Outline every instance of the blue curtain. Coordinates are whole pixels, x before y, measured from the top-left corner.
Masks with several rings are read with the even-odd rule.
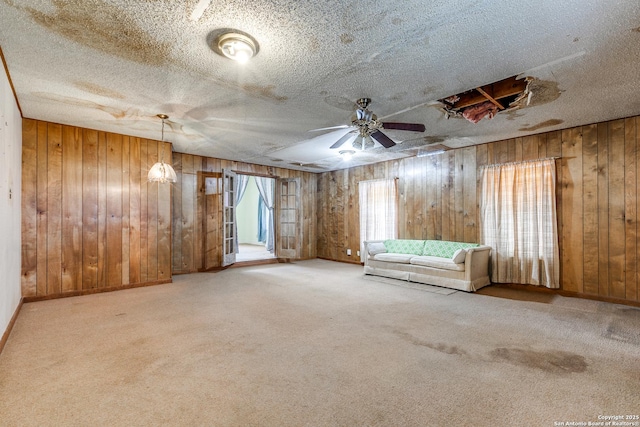
[[[258,199],[258,213],[257,217],[258,223],[258,232],[257,239],[259,242],[266,243],[267,237],[267,222],[266,224],[267,217],[266,206],[263,201],[261,196]]]

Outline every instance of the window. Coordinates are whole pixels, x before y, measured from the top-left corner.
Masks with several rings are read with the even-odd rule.
[[[492,281],[502,283],[515,283],[541,285],[551,288],[559,288],[559,260],[555,195],[556,177],[555,160],[549,159],[511,164],[489,166],[484,168],[482,178],[481,215],[480,242],[491,247]]]
[[[369,240],[380,240],[397,238],[398,231],[397,214],[398,199],[397,198],[397,179],[390,180],[380,180],[360,181],[359,186],[360,224],[360,234],[361,254],[364,254],[363,242]]]

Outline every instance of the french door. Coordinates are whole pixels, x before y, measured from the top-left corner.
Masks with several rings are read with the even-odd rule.
[[[276,240],[275,244],[276,250],[276,256],[280,258],[300,258],[302,242],[301,231],[301,223],[302,213],[300,195],[300,178],[281,178],[277,180],[276,190],[277,210]]]
[[[223,245],[222,267],[227,266],[236,262],[236,203],[237,179],[237,174],[227,169],[223,169],[223,183],[222,187],[223,207]]]
[[[300,178],[281,178],[276,180],[276,199],[274,220],[275,232],[275,256],[281,258],[301,258],[302,240],[301,230],[302,216],[300,187],[301,189]],[[221,266],[228,266],[236,262],[236,193],[238,188],[237,174],[227,168],[222,170],[222,187],[221,191],[222,201],[222,253]]]

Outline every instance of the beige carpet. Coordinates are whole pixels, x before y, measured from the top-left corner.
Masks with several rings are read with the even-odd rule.
[[[0,360],[0,426],[151,426],[164,425],[187,426],[555,426],[554,422],[596,422],[599,416],[640,413],[640,309],[559,296],[545,303],[458,292],[447,295],[366,279],[357,265],[314,260],[289,264],[273,264],[174,277],[172,284],[80,297],[25,304]]]

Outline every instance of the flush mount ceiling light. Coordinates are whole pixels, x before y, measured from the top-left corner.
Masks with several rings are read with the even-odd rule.
[[[350,161],[355,153],[355,151],[351,150],[343,150],[339,152],[339,154],[345,162],[346,161]]]
[[[241,31],[232,29],[217,30],[209,34],[209,42],[212,49],[217,53],[228,58],[241,63],[245,63],[258,53],[259,47],[257,41],[250,35]]]
[[[168,182],[177,182],[177,177],[175,172],[171,165],[164,163],[164,149],[162,149],[160,161],[154,164],[150,170],[148,174],[148,181],[151,182],[165,183]],[[162,121],[162,135],[161,139],[164,143],[164,128],[165,120],[168,119],[168,116],[164,114],[159,114],[157,115]]]

